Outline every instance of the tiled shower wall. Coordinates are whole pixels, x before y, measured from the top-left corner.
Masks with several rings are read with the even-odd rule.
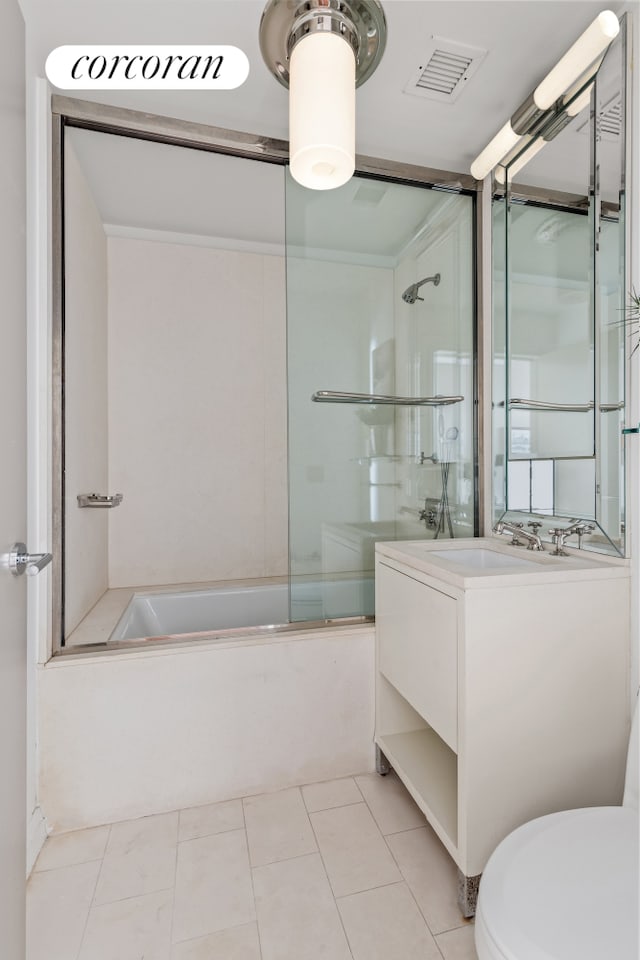
[[[65,154],[66,184],[65,255],[69,277],[74,279],[65,286],[66,361],[65,370],[65,577],[68,587],[65,598],[65,617],[67,633],[71,632],[106,589],[108,584],[108,520],[106,511],[79,509],[76,498],[79,493],[107,493],[107,438],[108,426],[107,403],[107,241],[98,211],[72,147],[67,142]]]
[[[124,493],[123,503],[109,518],[109,586],[252,578],[287,574],[285,267],[283,257],[110,236],[108,245],[109,285],[109,489]]]

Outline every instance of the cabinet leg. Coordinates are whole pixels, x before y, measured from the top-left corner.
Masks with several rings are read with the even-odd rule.
[[[385,776],[391,771],[391,767],[386,757],[377,744],[375,746],[375,764],[376,772],[381,776]]]
[[[470,918],[475,915],[478,892],[481,875],[470,876],[466,876],[458,869],[458,903],[462,913],[465,918]]]

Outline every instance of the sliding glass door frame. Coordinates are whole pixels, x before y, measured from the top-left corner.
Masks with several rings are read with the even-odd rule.
[[[52,577],[52,656],[65,651],[63,633],[64,611],[63,573],[64,567],[64,246],[64,137],[66,128],[73,127],[218,153],[286,166],[289,158],[288,141],[61,96],[55,94],[51,99],[52,129],[51,133],[52,155],[52,364],[51,371],[52,393],[52,543],[54,558]],[[473,394],[475,536],[484,533],[487,496],[485,490],[490,478],[486,465],[491,463],[483,398],[490,397],[488,378],[485,373],[490,358],[485,345],[490,341],[485,332],[490,312],[487,308],[490,277],[484,278],[483,263],[489,263],[486,241],[487,231],[483,225],[487,204],[482,202],[483,184],[466,174],[358,155],[356,159],[356,172],[361,176],[377,180],[425,186],[444,192],[471,194],[474,198],[474,267]]]

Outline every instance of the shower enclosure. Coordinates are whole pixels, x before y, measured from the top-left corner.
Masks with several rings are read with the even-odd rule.
[[[373,570],[375,541],[475,535],[474,437],[474,365],[473,196],[358,176],[338,190],[315,192],[303,189],[287,174],[286,187],[289,448],[290,619],[295,621],[374,614]],[[308,581],[313,580],[316,602],[311,604]]]
[[[125,111],[54,98],[56,160],[60,183],[57,259],[54,417],[59,436],[55,469],[59,562],[53,582],[59,651],[225,633],[373,616],[373,549],[375,541],[475,535],[476,529],[474,185],[453,183],[451,175],[375,161],[339,190],[314,193],[298,186],[288,173],[286,144],[213,129],[209,138],[189,123],[162,121]],[[267,597],[264,615],[247,609],[248,597]],[[218,602],[235,611],[218,622]]]

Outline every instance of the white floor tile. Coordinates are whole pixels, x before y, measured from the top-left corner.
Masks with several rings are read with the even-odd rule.
[[[381,831],[385,835],[425,825],[425,818],[395,773],[393,771],[383,778],[375,773],[356,777],[356,783],[369,807]]]
[[[251,863],[254,867],[277,861],[309,854],[318,850],[307,812],[299,788],[294,788],[244,799],[244,811]]]
[[[174,945],[170,960],[261,960],[260,946],[256,924],[252,923],[218,932],[203,938],[187,941]]]
[[[464,927],[455,929],[437,936],[436,941],[443,956],[444,960],[478,960],[474,939],[475,929],[473,924],[466,922]]]
[[[173,891],[169,890],[98,906],[91,909],[78,960],[170,960]]]
[[[226,928],[248,923],[256,919],[246,839],[244,829],[182,842],[178,846],[178,851],[173,932],[173,942],[192,940]]]
[[[384,840],[366,804],[360,803],[311,814],[311,820],[334,894],[337,897],[400,881],[402,877]]]
[[[104,826],[95,828],[76,831],[49,837],[45,842],[34,867],[35,871],[47,870],[102,859],[109,835],[110,826]]]
[[[454,862],[431,827],[428,826],[388,836],[386,840],[405,878],[432,933],[437,934],[465,924],[457,902],[457,868]]]
[[[366,775],[318,783],[260,796],[197,807],[52,837],[45,845],[28,885],[28,960],[376,960],[477,960],[473,939],[474,927],[462,919],[457,903],[457,869],[429,825],[414,826],[417,809],[394,776],[384,779]]]
[[[76,960],[79,951],[93,896],[100,865],[99,861],[85,863],[32,874],[27,886],[27,960]]]
[[[263,960],[351,960],[351,956],[333,896],[319,854],[305,856],[254,868],[253,878]]]
[[[339,899],[338,904],[354,960],[441,960],[440,952],[406,884],[399,883],[382,887]]]
[[[134,846],[128,852],[119,854],[105,854],[96,889],[95,904],[103,904],[173,888],[175,881],[176,857],[176,843],[171,846],[161,845]]]
[[[361,802],[363,798],[353,778],[347,778],[317,783],[302,787],[303,798],[308,812],[313,812]]]
[[[174,887],[178,822],[178,811],[117,823],[112,825],[96,890],[95,904],[103,904],[165,890]]]
[[[177,839],[179,815],[177,811],[116,823],[112,825],[106,851],[106,855],[120,855],[144,848],[175,845]]]
[[[244,819],[242,802],[240,799],[180,810],[180,815],[178,837],[179,842],[244,828]]]

